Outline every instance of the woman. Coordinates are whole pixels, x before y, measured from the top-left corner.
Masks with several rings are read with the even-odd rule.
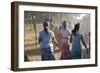
[[[55,60],[53,53],[53,45],[52,40],[56,41],[54,42],[57,43],[55,37],[54,33],[50,30],[49,29],[47,21],[46,23],[45,21],[43,25],[44,29],[44,30],[39,33],[39,41],[41,48],[42,53],[41,57],[43,61],[46,60]]]
[[[60,27],[60,32],[59,37],[60,35],[58,42],[58,46],[60,50],[60,59],[71,59],[71,55],[70,46],[70,32],[68,28],[67,27],[67,22],[65,20],[62,25],[62,27]]]
[[[71,37],[72,47],[72,59],[81,59],[81,55],[82,51],[81,42],[81,40],[83,44],[86,49],[86,50],[88,54],[88,49],[86,44],[84,40],[82,35],[78,32],[79,30],[79,28],[80,24],[78,22],[76,25],[75,23],[74,30],[73,28]]]

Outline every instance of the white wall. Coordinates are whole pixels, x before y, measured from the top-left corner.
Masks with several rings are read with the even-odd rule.
[[[11,50],[11,35],[10,37],[11,33],[11,16],[10,7],[11,9],[10,3],[15,0],[0,0],[0,73],[14,73],[14,72],[10,70],[10,62],[11,56],[10,58]],[[25,73],[34,73],[32,72],[37,73],[43,73],[41,72],[46,73],[58,72],[59,73],[59,72],[66,73],[88,73],[86,72],[91,73],[99,73],[100,71],[100,63],[99,61],[99,66],[97,67],[79,68],[75,68],[71,69],[72,68],[68,69],[64,69],[48,70],[32,71],[26,71]],[[99,6],[100,1],[100,0],[20,0],[23,1],[29,1],[33,2],[31,1],[38,2],[53,3],[68,4],[73,4],[88,5],[98,5],[99,7],[99,9],[100,9],[100,4]],[[100,48],[99,50],[100,46],[98,46],[98,51],[100,52]],[[98,16],[98,19],[100,19],[100,14]],[[100,32],[99,34],[98,32],[98,37],[100,37]],[[100,44],[100,38],[98,40]],[[98,25],[98,27],[99,29],[100,25]],[[99,14],[100,12],[100,10],[99,11],[98,9],[99,13],[98,11]],[[99,20],[98,24],[100,23],[100,22]],[[100,31],[100,29],[97,30]],[[99,53],[98,55],[100,55],[100,53]],[[100,57],[99,60],[100,62]],[[25,72],[21,72],[23,73]]]

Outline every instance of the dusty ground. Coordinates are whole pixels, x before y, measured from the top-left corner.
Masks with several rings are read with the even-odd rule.
[[[40,61],[41,60],[41,52],[39,47],[39,45],[37,45],[37,48],[34,48],[34,45],[31,43],[26,45],[25,47],[28,47],[25,49],[25,56],[27,56],[28,60],[25,59],[25,61]],[[60,59],[60,53],[58,49],[54,48],[54,56],[55,56],[56,60],[59,60]],[[85,49],[82,49],[82,57],[84,60],[85,58],[89,58],[89,54],[87,54]],[[32,42],[32,41],[31,41]],[[35,47],[36,47],[36,46]]]

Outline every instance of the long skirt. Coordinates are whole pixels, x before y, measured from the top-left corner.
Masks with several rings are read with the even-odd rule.
[[[71,55],[70,46],[68,42],[68,39],[61,39],[59,43],[60,55],[60,59],[71,59]]]
[[[72,47],[72,59],[81,59],[81,54],[82,52],[81,48],[78,48]]]
[[[51,49],[51,47],[47,48],[43,48],[43,49],[45,53],[46,54],[42,54],[41,57],[42,61],[51,60],[55,60],[55,58]]]

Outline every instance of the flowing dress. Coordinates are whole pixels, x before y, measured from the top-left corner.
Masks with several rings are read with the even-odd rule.
[[[59,35],[58,44],[58,46],[60,50],[60,59],[71,59],[71,54],[69,40],[70,40],[68,36],[70,35],[70,31],[66,28],[66,29],[61,28],[63,29],[60,29],[59,33],[60,31]]]
[[[76,35],[73,34],[72,37],[72,59],[81,59],[82,48],[81,47],[81,34],[77,32],[75,33]]]

